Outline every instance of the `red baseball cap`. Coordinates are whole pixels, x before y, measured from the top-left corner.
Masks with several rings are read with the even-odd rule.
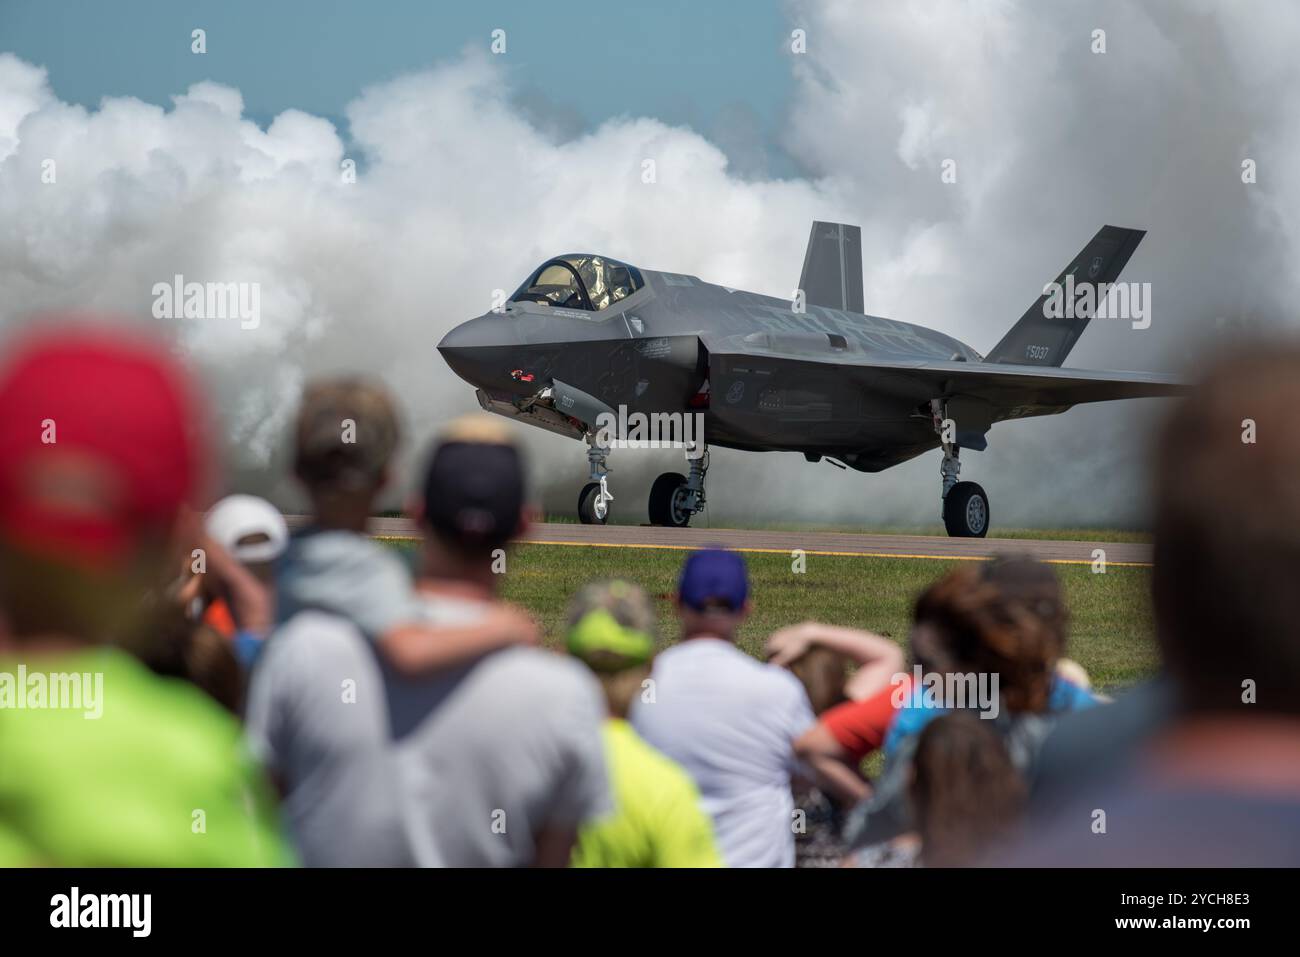
[[[65,316],[41,317],[8,344],[0,369],[0,537],[31,552],[74,564],[101,568],[130,557],[139,541],[167,532],[186,502],[197,504],[209,466],[204,415],[183,367],[160,343],[124,323],[110,320],[89,323]]]

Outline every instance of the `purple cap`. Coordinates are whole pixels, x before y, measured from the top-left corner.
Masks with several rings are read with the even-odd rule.
[[[747,571],[745,561],[739,553],[717,549],[710,549],[693,552],[684,563],[679,583],[679,594],[681,603],[697,611],[704,611],[712,604],[721,604],[734,611],[739,610],[745,603],[748,593]]]

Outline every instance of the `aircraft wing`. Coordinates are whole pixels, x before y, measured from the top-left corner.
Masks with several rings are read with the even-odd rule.
[[[831,406],[850,401],[854,393],[898,400],[924,414],[932,399],[943,400],[949,413],[958,423],[961,446],[980,450],[986,446],[985,434],[991,425],[1002,420],[1057,414],[1079,404],[1122,399],[1177,396],[1189,391],[1189,384],[1173,376],[1148,372],[1104,371],[982,362],[876,357],[849,344],[842,348],[828,347],[825,336],[761,336],[702,338],[708,353],[710,388],[715,398],[715,413],[725,418],[744,413],[745,396],[755,389],[796,389],[800,401],[825,401]]]
[[[1023,406],[1066,407],[1083,403],[1145,397],[1165,397],[1186,394],[1190,385],[1175,376],[1145,372],[1088,370],[1057,367],[1019,366],[1002,363],[980,363],[944,361],[852,363],[856,367],[876,368],[882,375],[911,381],[918,392],[927,392],[932,399],[964,395],[979,398],[998,406]]]
[[[979,398],[999,407],[1030,406],[1053,407],[1053,411],[1076,404],[1132,398],[1177,396],[1187,392],[1190,384],[1175,376],[1149,372],[1094,370],[1000,362],[975,362],[903,357],[888,358],[861,351],[855,344],[841,340],[838,346],[823,335],[758,333],[740,337],[700,336],[710,358],[711,378],[767,365],[774,373],[778,367],[804,365],[807,371],[834,368],[856,382],[881,391],[921,401],[964,395]],[[712,389],[717,394],[721,383],[713,380]]]

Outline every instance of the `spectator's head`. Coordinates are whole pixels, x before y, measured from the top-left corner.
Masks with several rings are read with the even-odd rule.
[[[144,643],[138,651],[145,664],[156,673],[184,680],[199,688],[232,713],[238,715],[244,710],[245,674],[235,654],[230,640],[208,626],[187,621],[178,605],[163,604],[154,620],[154,626],[158,631],[155,640]]]
[[[749,613],[748,580],[745,561],[739,553],[718,549],[695,551],[685,560],[679,582],[677,602],[683,637],[709,636],[733,641],[737,631]]]
[[[184,373],[163,347],[124,325],[81,325],[52,320],[9,343],[0,376],[0,599],[13,641],[54,637],[81,641],[128,640],[141,628],[147,610],[142,595],[166,577],[185,505],[199,505],[209,464],[204,434],[206,424]]]
[[[395,406],[385,389],[358,378],[338,378],[309,384],[304,392],[295,427],[294,475],[302,482],[311,499],[317,522],[326,527],[360,528],[390,476],[390,463],[398,445],[400,432]]]
[[[652,602],[644,590],[626,581],[614,580],[587,584],[576,594],[569,607],[566,632],[566,646],[570,654],[580,659],[594,671],[604,690],[610,715],[624,719],[649,674],[655,646],[656,616]]]
[[[1036,616],[1055,634],[1062,654],[1067,643],[1069,616],[1064,594],[1058,577],[1050,565],[1027,555],[1006,555],[997,557],[980,564],[983,579],[996,585],[1009,599],[1019,603]]]
[[[921,842],[921,862],[930,868],[973,865],[1013,837],[1025,805],[1026,788],[993,724],[967,712],[955,712],[930,721],[921,733],[913,761],[909,794]]]
[[[252,495],[236,494],[222,499],[210,510],[205,521],[205,527],[208,535],[255,575],[265,583],[272,579],[274,562],[284,551],[288,542],[288,529],[284,517],[269,501]]]
[[[1175,407],[1160,436],[1155,467],[1155,543],[1153,593],[1158,637],[1164,660],[1189,711],[1300,714],[1300,642],[1293,637],[1300,614],[1300,451],[1300,344],[1288,340],[1257,345],[1217,361],[1194,392]]]
[[[849,661],[845,656],[825,647],[814,645],[787,666],[804,687],[814,713],[818,715],[847,700],[844,691]]]
[[[1059,580],[1050,566],[1030,556],[999,556],[980,565],[980,580],[996,586],[1008,601],[1014,601],[1036,617],[1055,636],[1053,640],[1063,654],[1068,626],[1068,612]],[[927,671],[944,673],[956,667],[949,638],[942,630],[942,616],[934,614],[927,599],[928,591],[918,600],[911,639],[912,657]]]
[[[485,414],[476,414],[453,421],[440,435],[430,457],[419,500],[411,507],[426,532],[426,570],[437,577],[481,577],[490,572],[494,551],[504,547],[526,527],[526,485],[523,458],[506,427]]]
[[[924,647],[933,664],[928,667],[918,652],[918,659],[927,670],[997,675],[1002,703],[1010,712],[1041,712],[1046,710],[1055,666],[1061,654],[1062,633],[1057,619],[1040,615],[1038,588],[1005,588],[997,579],[996,568],[966,563],[945,575],[919,597],[914,614],[913,644]]]

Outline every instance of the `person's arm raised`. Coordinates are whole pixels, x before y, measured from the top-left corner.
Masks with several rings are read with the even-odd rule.
[[[425,623],[412,623],[395,626],[379,637],[378,646],[387,661],[402,674],[412,677],[432,673],[463,664],[510,645],[536,645],[540,639],[540,630],[528,612],[508,604],[497,604],[489,607],[484,616],[471,623],[459,625],[436,625]]]
[[[768,639],[766,649],[768,659],[776,665],[787,666],[816,644],[844,655],[856,663],[857,669],[845,685],[845,695],[852,700],[863,700],[888,686],[892,678],[903,670],[906,662],[903,650],[890,639],[866,630],[809,621],[775,631]]]

